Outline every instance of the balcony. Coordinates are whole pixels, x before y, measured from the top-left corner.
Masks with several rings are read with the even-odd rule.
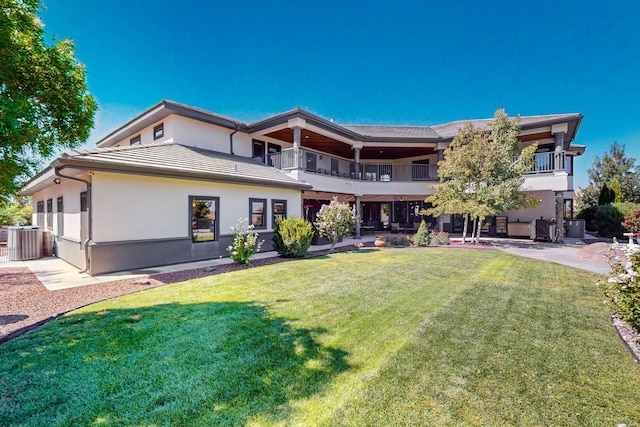
[[[394,194],[398,193],[413,194],[424,191],[425,182],[438,181],[437,164],[381,163],[358,163],[323,153],[306,149],[286,149],[279,153],[270,154],[267,158],[267,164],[285,172],[302,172],[308,175],[303,179],[313,184],[315,189],[323,191],[337,191],[337,185],[333,177],[353,182],[355,186],[350,186],[351,191],[366,194]],[[572,156],[566,156],[564,152],[536,153],[534,164],[529,172],[524,175],[525,181],[523,187],[529,190],[542,190],[565,191],[573,189],[572,170]],[[386,181],[398,184],[393,186],[385,186]]]
[[[570,156],[566,156],[564,151],[555,152],[539,153],[535,154],[535,161],[533,167],[524,175],[539,174],[551,174],[557,172],[565,172],[569,174],[572,174],[571,166],[572,164]]]
[[[305,172],[353,180],[364,181],[397,182],[438,181],[437,165],[421,164],[375,163],[359,163],[317,152],[305,149],[286,149],[279,153],[274,153],[267,156],[267,164],[284,171],[301,170]]]

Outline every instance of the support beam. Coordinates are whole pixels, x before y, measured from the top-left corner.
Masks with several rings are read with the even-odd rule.
[[[355,203],[357,219],[356,223],[355,232],[355,238],[360,240],[361,236],[360,224],[362,212],[361,211],[361,195],[357,194],[359,195],[355,195]]]
[[[563,243],[564,225],[564,192],[555,192],[555,221],[556,223],[555,236],[552,236],[552,240],[557,243]]]

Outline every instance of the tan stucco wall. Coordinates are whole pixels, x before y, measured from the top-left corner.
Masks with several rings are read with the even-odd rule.
[[[267,198],[267,231],[271,230],[272,219],[270,209],[272,199],[287,199],[287,214],[301,216],[301,196],[299,191],[264,187],[144,176],[96,172],[93,178],[94,182],[93,201],[94,241],[99,242],[189,237],[189,196],[208,196],[220,198],[220,208],[219,217],[221,234],[229,234],[231,227],[235,225],[239,217],[245,218],[249,217],[249,198]]]

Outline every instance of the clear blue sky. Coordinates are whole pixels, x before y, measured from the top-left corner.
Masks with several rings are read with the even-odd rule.
[[[511,116],[578,112],[585,115],[575,143],[587,145],[587,153],[576,161],[575,187],[587,185],[586,169],[616,140],[626,145],[627,154],[640,160],[640,20],[640,1],[538,1],[534,2],[418,1],[375,2],[367,1],[194,1],[190,2],[114,0],[110,1],[43,0],[46,9],[40,14],[49,37],[70,38],[75,42],[77,58],[87,66],[89,88],[101,105],[91,143],[162,99],[174,100],[248,122],[299,106],[338,123],[431,125],[456,120],[491,117],[497,108],[504,108]]]

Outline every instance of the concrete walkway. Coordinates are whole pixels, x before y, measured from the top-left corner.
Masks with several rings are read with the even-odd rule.
[[[607,263],[604,258],[600,261],[596,261],[578,258],[577,255],[585,245],[577,239],[565,239],[565,243],[561,244],[535,242],[527,240],[505,239],[496,239],[491,241],[497,249],[516,255],[565,265],[599,274],[605,275],[609,273],[610,267]]]

